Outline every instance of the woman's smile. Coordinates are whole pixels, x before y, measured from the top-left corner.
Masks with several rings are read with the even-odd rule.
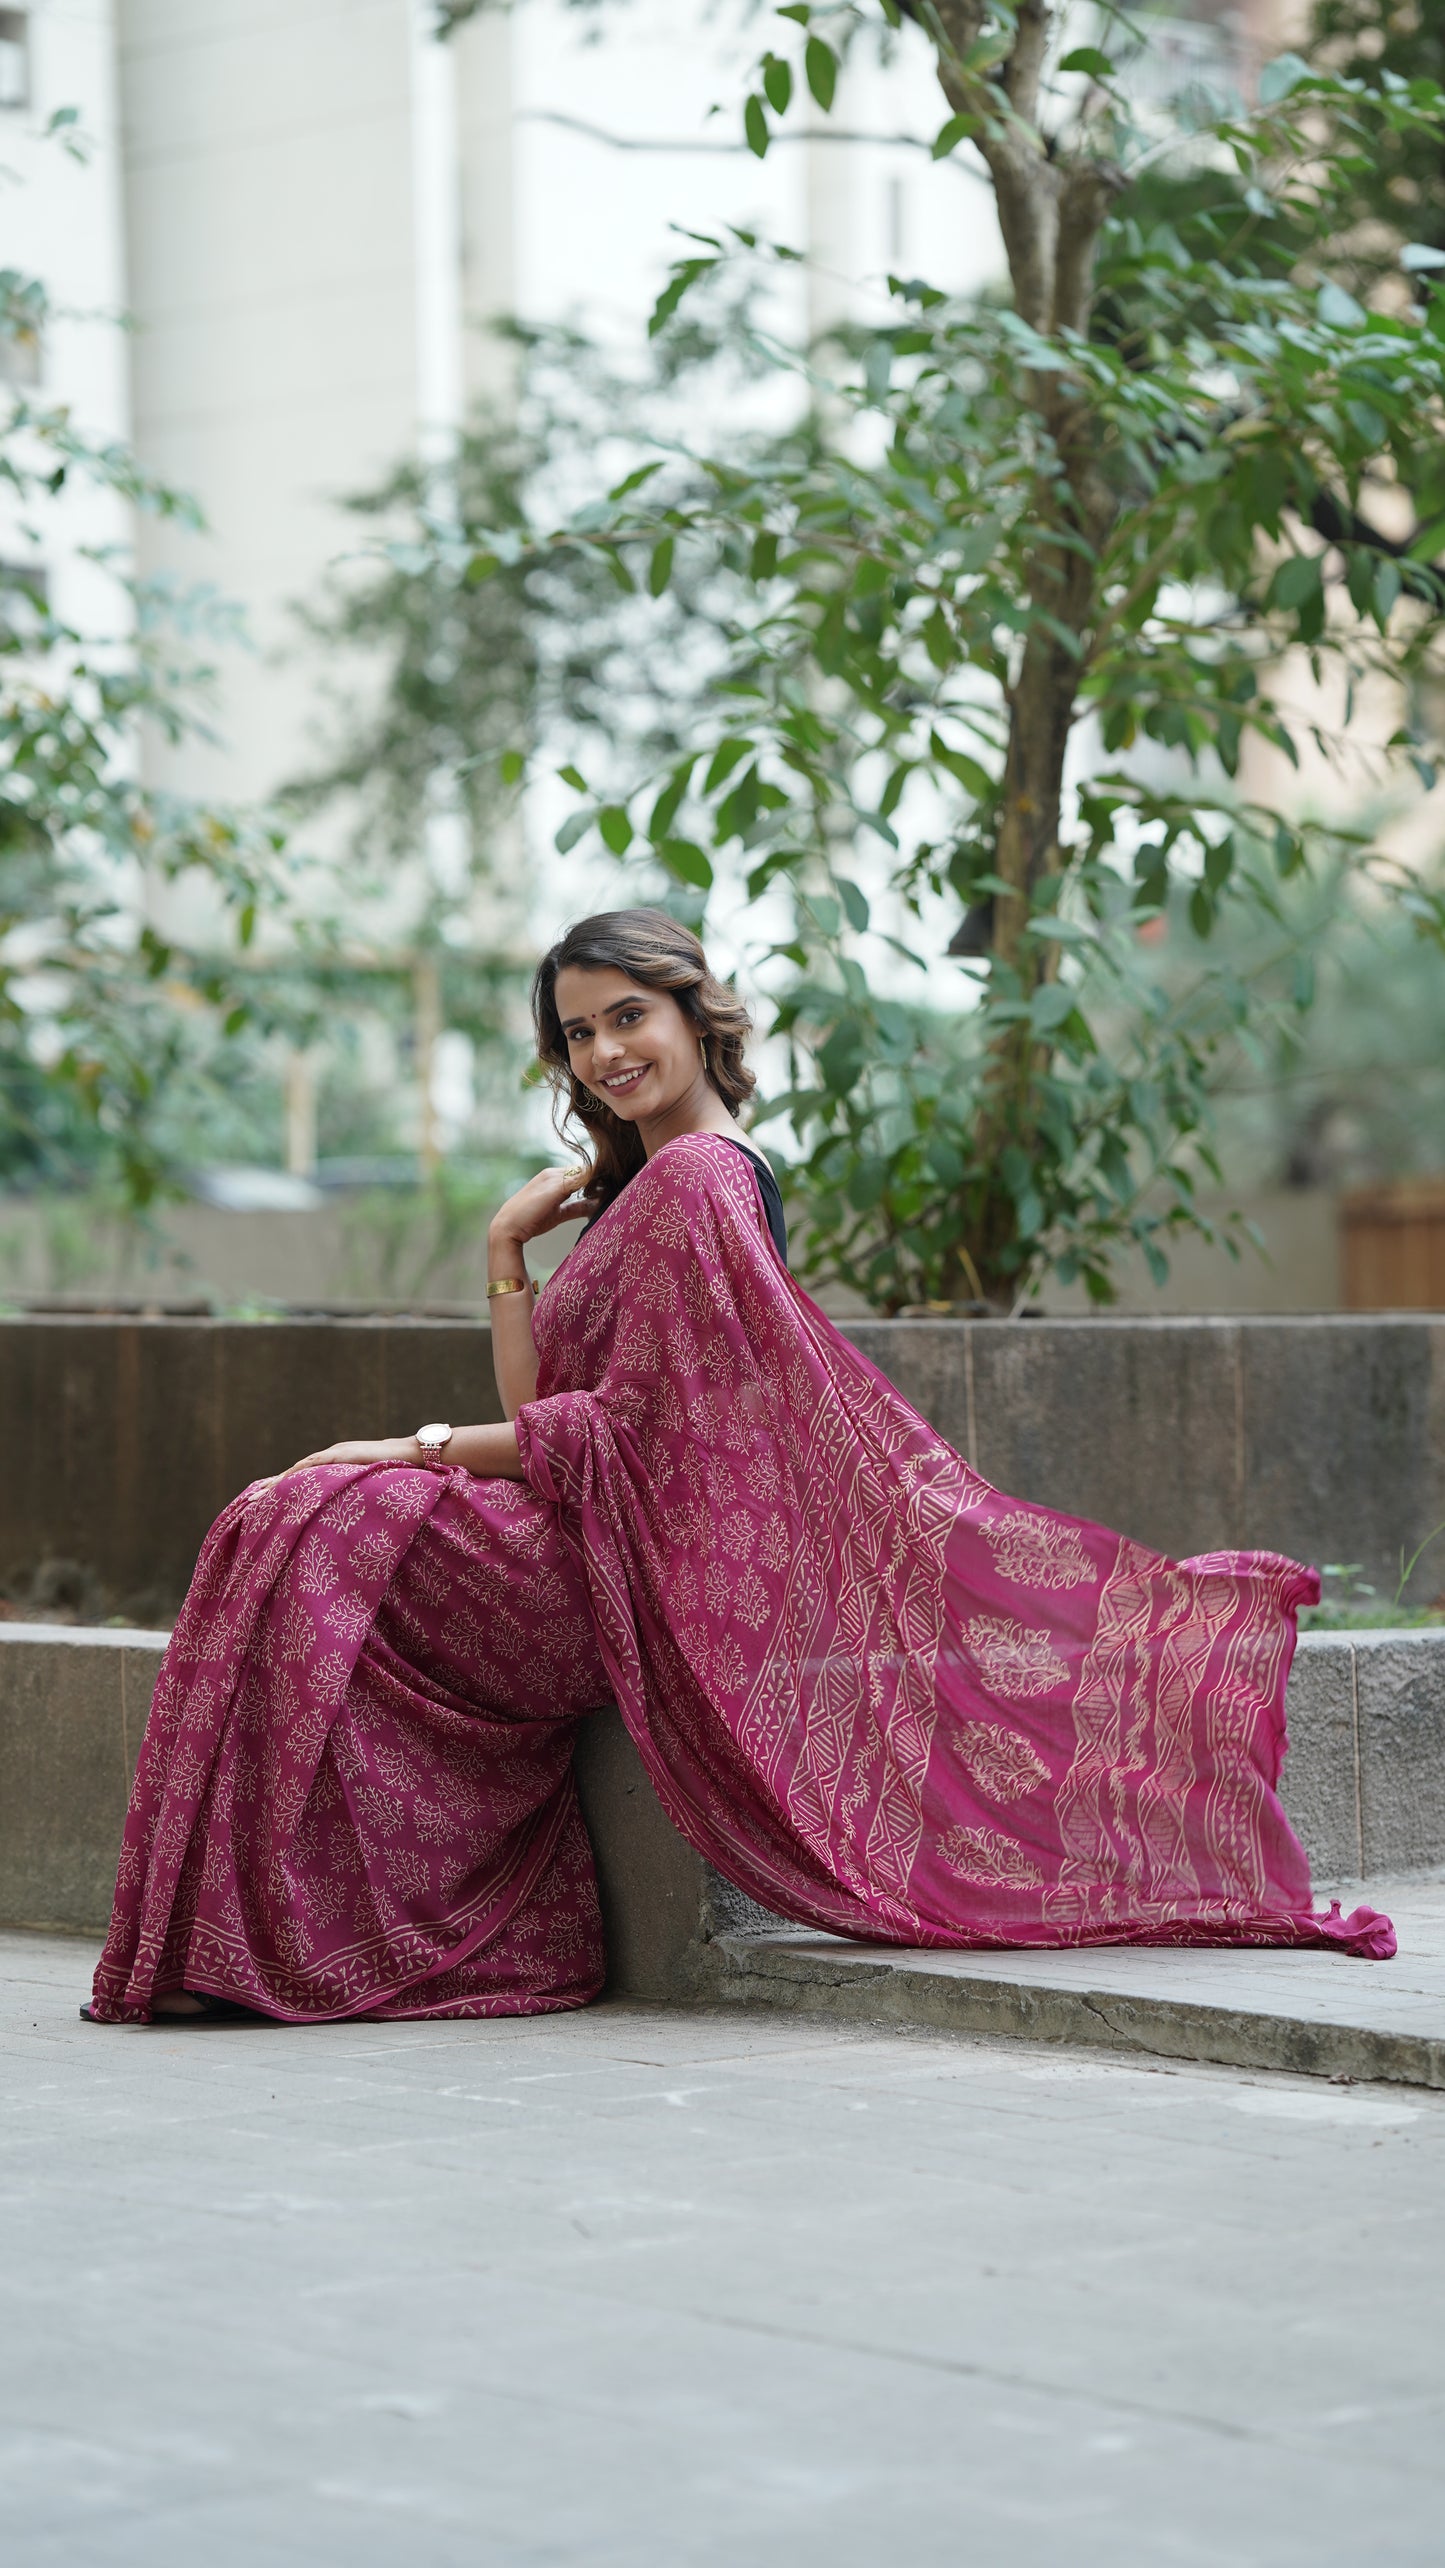
[[[601,1086],[614,1096],[631,1092],[640,1080],[653,1065],[645,1063],[603,1076],[600,1081]]]

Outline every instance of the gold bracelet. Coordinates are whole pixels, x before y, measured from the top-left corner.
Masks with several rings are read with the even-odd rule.
[[[490,1299],[514,1293],[524,1292],[530,1289],[535,1293],[538,1289],[537,1285],[529,1279],[505,1278],[489,1282],[487,1288],[487,1298]]]

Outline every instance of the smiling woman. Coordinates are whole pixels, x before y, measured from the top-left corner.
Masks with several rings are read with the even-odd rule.
[[[533,992],[540,1054],[591,1144],[590,1163],[538,1175],[501,1211],[490,1236],[495,1363],[508,1425],[453,1428],[439,1421],[393,1443],[340,1445],[239,1496],[211,1530],[161,1672],[126,1824],[114,1914],[90,2013],[108,2023],[235,2003],[283,2018],[523,2014],[585,2004],[604,1975],[595,1880],[571,1771],[578,1720],[615,1699],[669,1818],[732,1882],[774,1912],[827,1931],[922,1947],[1224,1941],[1392,1952],[1387,1919],[1313,1912],[1307,1865],[1276,1798],[1296,1610],[1319,1593],[1316,1574],[1269,1552],[1173,1562],[1098,1527],[1008,1499],[985,1484],[811,1303],[787,1271],[764,1196],[772,1177],[734,1120],[753,1085],[742,1056],[747,1017],[687,931],[656,912],[583,921],[543,960]],[[593,1219],[535,1302],[525,1244],[582,1209]]]

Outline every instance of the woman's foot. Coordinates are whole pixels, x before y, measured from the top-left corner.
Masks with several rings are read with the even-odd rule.
[[[151,2020],[194,2021],[198,2019],[264,2021],[248,2008],[236,2001],[182,1990],[164,1993],[152,2000]],[[101,2021],[90,2002],[79,2007],[80,2018],[88,2022]]]

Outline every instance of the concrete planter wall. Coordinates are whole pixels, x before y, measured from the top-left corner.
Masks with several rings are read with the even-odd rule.
[[[1370,1318],[849,1323],[852,1338],[991,1481],[1012,1493],[1106,1522],[1174,1554],[1251,1544],[1318,1561],[1357,1560],[1388,1593],[1402,1544],[1408,1553],[1445,1515],[1445,1316]],[[117,1595],[179,1596],[212,1518],[244,1482],[340,1435],[407,1432],[425,1415],[481,1422],[500,1416],[484,1324],[389,1320],[245,1322],[38,1317],[0,1322],[0,1571],[57,1554],[82,1561]]]
[[[165,1637],[159,1634],[89,1633],[0,1625],[0,1924],[101,1932],[107,1922],[126,1798]],[[1284,1802],[1323,1883],[1430,1869],[1445,1861],[1445,1631],[1305,1636],[1287,1698],[1291,1745],[1283,1780]],[[706,1994],[711,1984],[708,1946],[718,1932],[756,1931],[773,1923],[719,1880],[667,1822],[615,1710],[583,1725],[577,1775],[599,1869],[612,1989],[659,2001]]]

